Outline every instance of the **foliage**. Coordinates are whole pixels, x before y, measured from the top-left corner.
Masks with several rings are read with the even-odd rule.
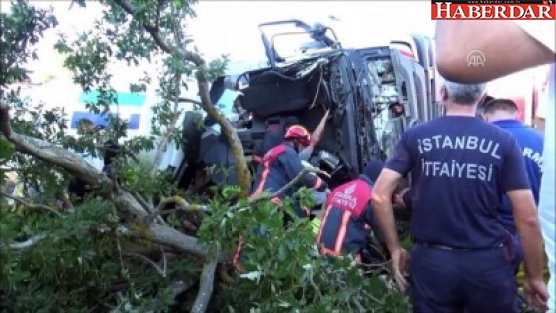
[[[0,13],[0,49],[2,53],[0,72],[0,102],[5,103],[10,103],[14,109],[12,124],[13,128],[18,132],[54,142],[60,142],[64,135],[64,121],[60,109],[47,110],[40,104],[35,107],[31,107],[26,100],[19,97],[19,88],[14,88],[14,84],[26,80],[28,71],[24,68],[28,60],[38,58],[34,46],[40,39],[45,31],[57,25],[57,21],[51,11],[38,9],[30,5],[25,1],[12,1],[9,13]],[[4,186],[5,174],[15,166],[19,171],[18,175],[26,185],[42,189],[47,197],[55,193],[54,189],[60,184],[61,177],[56,169],[45,165],[41,160],[36,160],[20,154],[15,153],[15,149],[0,135],[0,166],[5,165],[6,170],[0,169],[0,186]]]
[[[2,58],[0,58],[0,91],[10,84],[24,80],[27,76],[27,72],[22,66],[30,58],[37,59],[37,54],[31,47],[38,42],[44,31],[57,25],[57,21],[50,11],[37,9],[30,5],[25,1],[12,1],[11,11],[9,14],[1,13],[0,24],[0,51],[2,51]]]
[[[234,212],[230,212],[224,196],[233,194],[234,190],[224,188],[223,196],[213,199],[212,206],[214,210],[210,216],[205,217],[200,232],[200,238],[209,244],[215,254],[221,251],[235,251],[240,235],[244,243],[241,261],[242,271],[233,285],[223,285],[220,301],[222,308],[226,307],[229,312],[408,312],[409,308],[407,299],[388,288],[378,275],[368,275],[357,265],[352,257],[336,258],[331,259],[319,257],[315,241],[315,236],[308,219],[294,219],[288,228],[284,228],[284,220],[286,213],[268,201],[262,201],[250,207]],[[285,211],[290,211],[288,206]]]
[[[117,237],[115,231],[119,217],[114,216],[111,204],[105,201],[91,200],[76,208],[75,213],[64,215],[62,219],[46,215],[42,212],[30,211],[22,207],[16,211],[0,210],[0,237],[4,242],[21,241],[39,234],[46,234],[46,238],[33,247],[21,250],[2,248],[0,255],[0,289],[4,291],[0,297],[0,311],[13,312],[101,312],[124,301],[129,301],[136,309],[141,310],[153,305],[154,300],[163,302],[158,303],[159,308],[167,308],[175,302],[173,298],[166,296],[171,289],[172,278],[181,277],[188,280],[198,270],[198,266],[186,260],[170,263],[165,277],[161,277],[151,266],[135,258],[122,257],[117,245],[132,246],[136,244]],[[101,235],[95,230],[102,226],[108,229]]]

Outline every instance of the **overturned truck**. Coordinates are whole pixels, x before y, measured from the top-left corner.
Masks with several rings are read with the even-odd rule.
[[[391,154],[394,144],[406,129],[417,123],[429,120],[441,114],[441,108],[436,101],[433,55],[430,40],[425,36],[413,35],[406,41],[392,41],[389,45],[356,49],[344,49],[332,29],[319,24],[312,26],[298,20],[288,20],[268,23],[260,25],[261,35],[268,60],[269,67],[246,72],[236,76],[219,77],[211,87],[211,96],[215,104],[224,93],[232,90],[240,93],[234,104],[232,121],[241,140],[246,156],[252,156],[261,144],[268,129],[272,127],[281,127],[286,117],[295,116],[311,131],[316,127],[326,110],[330,110],[331,118],[327,121],[322,138],[316,148],[310,163],[330,173],[329,184],[336,185],[356,176],[372,158],[385,159]],[[175,175],[181,186],[191,184],[196,169],[211,167],[210,180],[215,184],[235,183],[234,159],[224,138],[215,130],[212,122],[205,119],[202,128],[194,126],[199,124],[196,113],[191,112],[184,119],[183,132],[185,158]]]

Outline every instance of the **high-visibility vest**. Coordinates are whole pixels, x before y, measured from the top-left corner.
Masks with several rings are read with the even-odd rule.
[[[370,230],[370,226],[358,220],[368,204],[371,200],[372,195],[371,186],[362,179],[356,179],[340,186],[334,189],[328,196],[324,216],[317,237],[317,241],[323,255],[330,255],[337,256],[341,254],[345,242],[354,238],[349,238],[350,234],[360,238],[365,238]],[[333,242],[327,242],[322,237],[324,232],[329,232],[334,234],[334,238]]]

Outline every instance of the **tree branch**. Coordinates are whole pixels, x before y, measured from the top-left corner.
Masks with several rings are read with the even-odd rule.
[[[201,275],[199,291],[191,312],[194,313],[205,313],[213,291],[215,271],[216,271],[217,263],[216,261],[212,261],[205,264]]]
[[[19,134],[12,131],[10,123],[9,110],[8,106],[4,104],[0,104],[0,130],[5,137],[14,144],[19,151],[33,155],[38,158],[63,168],[75,176],[79,177],[89,184],[97,186],[103,183],[111,185],[111,181],[104,175],[99,172],[93,167],[87,163],[78,155],[63,148],[43,140]]]
[[[37,244],[41,241],[46,238],[46,234],[40,234],[32,237],[22,242],[16,242],[8,244],[7,247],[8,249],[17,250],[21,250],[29,248]],[[2,246],[0,246],[0,247],[4,247]]]
[[[270,199],[277,197],[283,194],[288,190],[296,185],[305,175],[310,173],[312,171],[308,169],[304,169],[292,180],[285,185],[280,189],[274,193],[269,196]]]
[[[129,228],[124,226],[118,228],[119,233],[123,235],[144,239],[166,246],[171,247],[179,251],[199,257],[203,257],[207,255],[208,251],[206,247],[200,245],[196,237],[189,236],[169,226],[153,224],[146,228],[142,231],[136,232]]]
[[[144,217],[148,215],[146,208],[144,208],[138,198],[131,193],[126,191],[123,191],[115,196],[114,201],[116,207],[123,210],[128,213],[128,217],[136,221],[141,221]]]
[[[143,26],[148,33],[149,33],[160,49],[169,54],[176,54],[178,51],[173,47],[161,38],[159,30],[156,26],[146,22],[143,22]],[[134,17],[135,17],[136,11],[130,3],[126,0],[115,0],[114,2],[122,8],[126,12]]]
[[[6,106],[0,104],[0,118],[3,134],[19,149],[26,153],[42,159],[46,161],[60,166],[69,171],[73,171],[80,177],[90,183],[112,183],[105,176],[100,174],[76,155],[47,142],[15,133],[10,129],[8,110]],[[135,236],[142,237],[160,244],[172,247],[181,251],[201,257],[207,255],[207,249],[199,244],[196,238],[184,234],[175,229],[165,225],[151,225],[147,227],[145,234],[136,234],[132,231],[122,227],[123,233]],[[126,217],[137,222],[143,222],[149,214],[136,197],[131,192],[123,191],[114,195],[114,201],[117,206],[128,213]]]
[[[160,268],[156,263],[147,257],[141,254],[132,252],[123,252],[123,255],[126,256],[139,258],[139,259],[152,266],[161,276],[165,278],[167,276],[166,275],[165,271]]]
[[[181,197],[177,196],[173,196],[173,197],[162,199],[156,208],[146,219],[146,223],[148,224],[152,223],[153,219],[157,216],[162,213],[163,208],[168,204],[173,203],[177,206],[175,209],[168,210],[168,212],[172,212],[178,210],[188,212],[197,212],[201,211],[205,212],[209,210],[207,205],[203,205],[191,204]]]
[[[167,269],[167,262],[166,255],[163,248],[160,245],[159,247],[161,254],[163,262],[163,267],[162,269],[163,273],[163,277],[166,277]]]
[[[201,102],[197,100],[183,97],[179,97],[178,100],[179,102],[192,103],[196,105],[202,105],[202,102]]]
[[[66,209],[71,212],[74,212],[75,209],[73,204],[70,199],[68,192],[65,190],[64,190],[61,195],[61,199],[64,204],[64,209]]]
[[[0,105],[0,130],[3,135],[8,139],[12,136],[12,132],[9,114],[9,110],[8,106],[2,103]]]
[[[157,225],[153,225],[149,228],[151,232],[151,240],[160,244],[170,246],[179,250],[187,252],[199,257],[207,256],[208,250],[206,247],[200,245],[197,238],[187,235],[173,228],[167,226]]]
[[[210,98],[208,82],[208,68],[205,62],[201,59],[202,62],[197,65],[198,70],[196,74],[199,92],[201,99],[201,105],[210,117],[220,125],[225,136],[230,146],[232,153],[236,160],[236,171],[238,179],[238,182],[241,188],[241,197],[247,197],[248,195],[251,184],[251,179],[241,142],[236,132],[229,121],[215,107]],[[185,58],[195,63],[200,56],[191,52],[185,54],[190,56],[190,59]]]
[[[51,207],[44,205],[39,204],[35,204],[25,201],[25,199],[14,196],[11,195],[5,192],[0,190],[0,195],[13,200],[20,203],[29,208],[33,209],[37,209],[46,210],[52,213],[53,213],[59,217],[61,216],[61,213],[57,211]]]
[[[297,176],[277,191],[271,194],[267,193],[262,194],[253,198],[249,199],[248,205],[252,205],[260,201],[264,200],[268,200],[281,195],[296,185],[304,176],[313,171],[306,168],[300,172]],[[237,204],[231,207],[230,206],[230,211],[238,210],[244,207],[239,204]]]
[[[205,112],[207,112],[208,116],[220,125],[227,140],[230,145],[233,154],[236,160],[236,170],[241,191],[240,196],[246,198],[248,195],[251,183],[251,179],[241,143],[237,134],[234,130],[231,124],[215,107],[210,98],[209,92],[208,71],[208,67],[205,61],[199,54],[173,46],[161,37],[160,30],[155,26],[145,21],[141,24],[151,36],[159,48],[165,52],[174,56],[177,56],[196,65],[197,69],[196,75],[201,102],[200,104]],[[119,5],[123,10],[135,18],[136,11],[130,3],[126,0],[115,0],[115,3]]]

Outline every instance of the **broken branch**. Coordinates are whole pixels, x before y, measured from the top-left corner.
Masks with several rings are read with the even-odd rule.
[[[118,227],[118,232],[123,235],[149,240],[158,244],[171,247],[179,251],[199,257],[203,257],[207,255],[208,251],[206,247],[200,245],[196,237],[189,236],[175,229],[168,226],[153,224],[143,232],[136,232],[124,226]]]
[[[21,250],[29,248],[37,244],[41,241],[46,238],[46,234],[39,234],[41,235],[36,235],[22,242],[16,242],[8,244],[7,247],[8,249],[17,250]]]
[[[194,313],[204,313],[206,310],[212,294],[214,286],[214,278],[217,265],[217,261],[212,261],[205,264],[201,275],[199,291],[191,312]]]
[[[308,169],[304,169],[292,180],[285,185],[280,189],[274,193],[270,195],[270,199],[281,195],[294,186],[307,174],[311,172],[312,171]]]
[[[163,277],[166,277],[167,269],[167,262],[166,255],[163,248],[160,246],[159,248],[160,250],[163,262],[163,267],[162,269],[163,273]]]
[[[281,195],[291,188],[295,186],[299,181],[304,176],[312,171],[306,168],[300,172],[297,176],[277,191],[271,194],[267,193],[262,194],[253,198],[249,199],[248,205],[252,205],[260,201],[268,200]],[[231,211],[238,210],[245,207],[239,204],[237,204],[229,208]]]

